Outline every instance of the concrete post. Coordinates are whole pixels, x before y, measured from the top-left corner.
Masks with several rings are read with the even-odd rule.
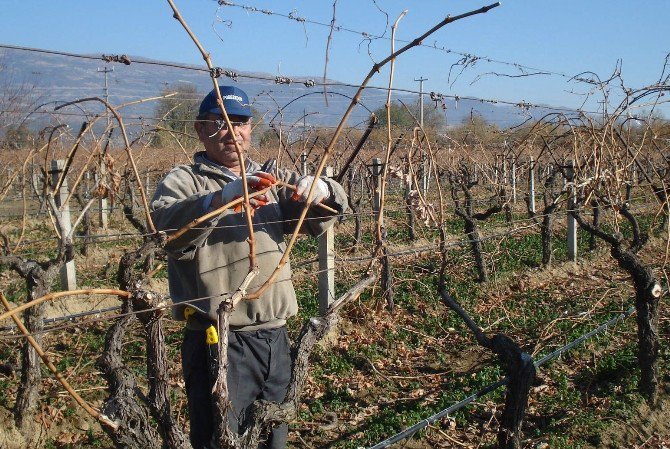
[[[529,159],[529,176],[529,208],[532,213],[536,213],[535,194],[535,163],[532,155]]]
[[[516,172],[517,174],[516,165],[516,161],[512,161],[511,166],[511,176],[512,198],[512,203],[516,205],[517,199],[517,183]]]
[[[62,236],[68,235],[71,231],[71,218],[69,204],[65,202],[68,196],[68,186],[66,177],[61,184],[61,186],[55,198],[56,205],[61,209],[60,216],[62,226],[59,230]],[[77,290],[75,262],[73,260],[68,262],[61,268],[60,272],[61,288],[64,290]],[[53,184],[55,186],[58,182],[60,175],[64,168],[65,164],[64,160],[51,160],[51,168]]]
[[[318,280],[319,288],[319,313],[323,316],[327,311],[329,306],[335,299],[335,260],[334,237],[334,228],[331,227],[318,237],[318,248],[319,270]],[[329,178],[333,176],[333,168],[328,165],[325,169],[325,175]]]
[[[416,240],[415,227],[415,213],[411,203],[410,193],[413,185],[412,172],[409,165],[409,159],[406,157],[403,158],[403,173],[404,177],[403,181],[404,185],[404,198],[408,222],[408,231],[410,240]]]
[[[380,208],[381,194],[381,177],[383,164],[380,158],[374,158],[372,162],[372,168],[373,184],[374,188],[372,205],[375,215],[379,214],[381,207]]]
[[[307,167],[307,155],[304,151],[301,155],[301,171],[302,175],[306,175],[308,174]]]
[[[428,188],[428,174],[429,170],[428,163],[428,159],[425,154],[422,157],[422,194],[425,198],[427,194]]]
[[[98,202],[99,216],[99,225],[102,230],[106,230],[108,226],[108,204],[106,198],[101,197]],[[104,173],[106,172],[106,166],[102,161],[99,167],[100,173],[96,173],[95,177],[96,183],[96,190],[98,185],[104,177]]]
[[[150,174],[149,169],[147,169],[145,175],[145,195],[149,198],[151,198],[152,194],[152,193],[150,190],[150,185],[149,187],[150,181]]]
[[[576,206],[576,190],[574,186],[568,200],[567,227],[567,242],[568,260],[574,262],[577,260],[577,224],[575,218],[570,213]],[[565,183],[574,181],[574,160],[568,160],[566,172]]]

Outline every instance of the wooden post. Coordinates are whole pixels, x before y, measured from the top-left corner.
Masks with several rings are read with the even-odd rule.
[[[576,206],[576,196],[577,194],[576,189],[573,185],[568,201],[567,226],[567,243],[568,261],[577,262],[577,224],[575,218],[570,213],[570,211],[574,210]],[[573,182],[574,180],[574,160],[567,160],[566,176],[564,178],[564,183]]]
[[[626,188],[625,186],[626,194],[626,202],[630,202],[632,198],[632,192],[633,186],[632,181],[626,183]]]
[[[67,180],[65,177],[55,198],[56,205],[60,208],[60,215],[62,226],[59,230],[61,236],[65,236],[69,234],[71,230],[71,218],[69,204],[65,202],[68,196],[68,185]],[[61,268],[60,273],[61,286],[62,290],[76,290],[77,286],[75,264],[74,260],[70,260]],[[53,184],[55,186],[58,182],[60,175],[64,168],[65,162],[62,160],[51,160],[51,168]]]
[[[318,248],[319,270],[318,280],[319,290],[319,312],[321,316],[326,314],[329,306],[335,299],[335,260],[334,237],[334,228],[330,227],[318,237]],[[333,168],[328,165],[325,169],[326,177],[333,177]]]
[[[392,273],[388,253],[388,249],[384,241],[385,235],[383,217],[381,214],[381,199],[382,177],[383,164],[381,158],[374,158],[372,162],[372,170],[374,190],[373,197],[373,209],[376,220],[378,220],[382,228],[382,232],[380,244],[382,244],[382,254],[381,261],[382,269],[381,278],[382,298],[386,303],[386,307],[388,311],[393,312],[394,310],[393,292],[392,288],[393,284]],[[424,170],[424,182],[426,172]]]
[[[529,209],[532,213],[536,213],[535,194],[535,164],[534,160],[532,156],[530,156],[529,161]]]

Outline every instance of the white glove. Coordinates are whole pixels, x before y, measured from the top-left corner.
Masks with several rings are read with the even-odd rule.
[[[249,192],[253,192],[261,190],[272,185],[276,182],[275,178],[270,174],[263,172],[258,172],[246,176]],[[238,178],[233,181],[226,184],[221,191],[221,199],[223,204],[226,204],[234,200],[243,196],[243,185],[242,178]],[[269,197],[266,195],[261,195],[250,199],[250,204],[254,209],[265,205],[269,202]],[[241,209],[241,207],[236,207],[235,209]]]
[[[309,175],[299,178],[296,185],[296,189],[292,197],[293,200],[303,202],[307,201],[308,194],[316,177]],[[319,178],[316,183],[313,196],[310,203],[312,205],[317,204],[330,197],[329,188],[326,182]]]

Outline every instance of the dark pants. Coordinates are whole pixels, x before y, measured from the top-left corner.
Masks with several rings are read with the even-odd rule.
[[[257,398],[275,402],[282,402],[286,394],[291,374],[290,345],[285,327],[246,332],[229,332],[227,381],[233,410],[229,414],[229,426],[233,431],[241,433],[245,430],[238,428],[250,406]],[[186,329],[182,346],[182,365],[188,400],[190,423],[190,440],[194,449],[214,449],[218,447],[215,442],[213,414],[216,410],[211,393],[212,383],[209,371],[208,346],[205,340],[205,332]],[[284,449],[287,440],[288,426],[283,424],[272,430],[266,443],[260,448],[275,449]]]

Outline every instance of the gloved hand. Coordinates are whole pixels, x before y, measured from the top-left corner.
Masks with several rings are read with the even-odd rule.
[[[276,183],[276,179],[269,173],[259,171],[246,176],[248,188],[250,193],[258,191],[271,186]],[[221,192],[221,200],[224,205],[234,200],[243,196],[243,188],[242,177],[237,179],[225,185]],[[250,199],[250,206],[255,209],[262,206],[266,205],[270,200],[268,195],[263,194]],[[242,211],[242,205],[240,204],[234,207],[235,212]]]
[[[294,192],[291,198],[296,201],[305,202],[307,201],[308,194],[316,177],[309,175],[299,178]],[[315,205],[326,199],[330,196],[329,188],[326,182],[319,178],[320,179],[316,179],[316,185],[313,196],[310,203],[311,205]]]

